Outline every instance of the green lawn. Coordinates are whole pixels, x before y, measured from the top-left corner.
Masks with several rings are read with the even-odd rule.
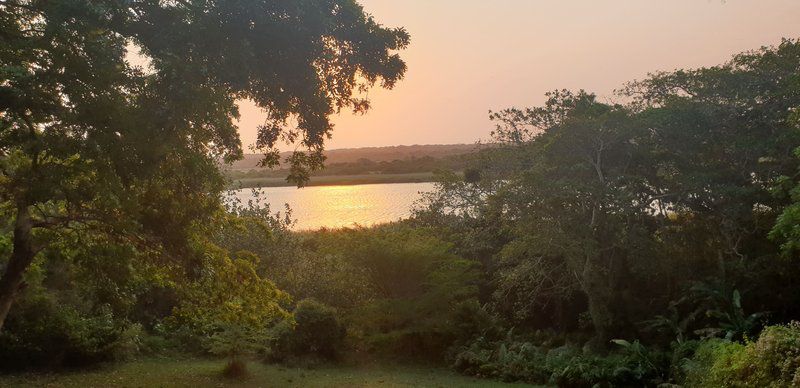
[[[162,387],[523,387],[523,384],[510,384],[461,376],[445,369],[399,366],[335,367],[321,367],[313,369],[297,369],[266,365],[256,362],[249,363],[250,378],[244,381],[231,381],[219,376],[224,362],[217,360],[200,360],[148,359],[109,366],[97,370],[44,374],[0,375],[0,387]]]

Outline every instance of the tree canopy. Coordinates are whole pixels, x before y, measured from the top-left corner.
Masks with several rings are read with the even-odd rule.
[[[637,328],[636,323],[646,319],[641,298],[649,294],[666,306],[695,282],[715,282],[729,299],[732,289],[745,286],[765,261],[780,262],[778,244],[782,244],[785,255],[795,257],[797,244],[797,188],[798,159],[793,152],[800,144],[796,110],[800,103],[800,42],[785,39],[780,45],[735,55],[731,61],[715,67],[652,74],[646,79],[630,83],[618,92],[623,103],[604,103],[588,92],[555,91],[541,107],[508,110],[490,113],[498,128],[493,132],[496,147],[483,150],[463,178],[451,176],[429,200],[429,208],[420,214],[420,220],[447,225],[468,235],[459,245],[491,266],[496,308],[522,322],[550,325],[566,324],[558,314],[567,306],[586,306],[598,344],[608,344],[608,340]],[[785,307],[771,303],[762,310],[786,311]]]
[[[284,2],[276,1],[152,1],[59,1],[15,0],[0,2],[0,197],[7,219],[13,223],[13,251],[0,279],[0,328],[30,262],[58,234],[92,230],[137,247],[159,247],[160,253],[180,257],[191,229],[218,210],[223,181],[217,169],[218,160],[230,161],[241,156],[242,150],[234,120],[238,118],[237,99],[252,99],[270,118],[258,131],[258,145],[265,153],[265,163],[275,163],[277,140],[296,142],[307,151],[293,154],[289,178],[301,184],[322,162],[321,150],[332,129],[329,116],[343,108],[366,110],[369,102],[359,96],[375,83],[390,89],[405,73],[405,64],[394,51],[406,47],[410,38],[403,28],[392,29],[381,26],[353,0]],[[147,67],[134,67],[125,57],[136,50],[150,63]]]

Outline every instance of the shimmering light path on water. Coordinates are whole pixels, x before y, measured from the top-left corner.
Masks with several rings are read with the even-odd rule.
[[[284,205],[288,203],[292,210],[292,218],[297,219],[296,230],[317,229],[323,227],[334,228],[358,225],[367,226],[394,221],[408,217],[415,202],[421,197],[420,193],[433,190],[433,183],[399,183],[395,184],[376,184],[337,186],[317,186],[298,189],[294,187],[273,187],[261,189],[261,193],[270,205],[272,211],[283,211]],[[252,198],[252,189],[244,189],[236,191],[236,196],[245,203]]]

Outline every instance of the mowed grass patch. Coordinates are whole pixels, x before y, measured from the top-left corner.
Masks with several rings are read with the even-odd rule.
[[[310,369],[281,367],[254,362],[248,362],[249,378],[239,381],[233,381],[222,377],[221,372],[225,364],[222,360],[190,359],[186,360],[166,359],[148,359],[111,365],[99,369],[56,373],[31,373],[15,375],[0,375],[0,387],[78,387],[82,388],[99,387],[522,387],[530,385],[505,383],[462,376],[445,369],[419,367],[374,365],[362,367],[344,367],[329,366]]]

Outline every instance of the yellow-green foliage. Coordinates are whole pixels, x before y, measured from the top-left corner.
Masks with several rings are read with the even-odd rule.
[[[710,340],[699,347],[693,359],[687,363],[687,386],[699,387],[800,387],[800,323],[793,322],[787,325],[770,326],[764,329],[757,341],[743,344],[720,340]]]
[[[174,316],[177,321],[188,325],[198,331],[207,333],[221,327],[237,326],[257,330],[265,330],[274,323],[289,317],[289,313],[283,308],[290,303],[290,296],[276,287],[273,283],[260,277],[256,272],[257,257],[243,251],[231,257],[224,251],[208,243],[205,249],[206,266],[200,279],[185,288],[184,302],[174,311]]]

